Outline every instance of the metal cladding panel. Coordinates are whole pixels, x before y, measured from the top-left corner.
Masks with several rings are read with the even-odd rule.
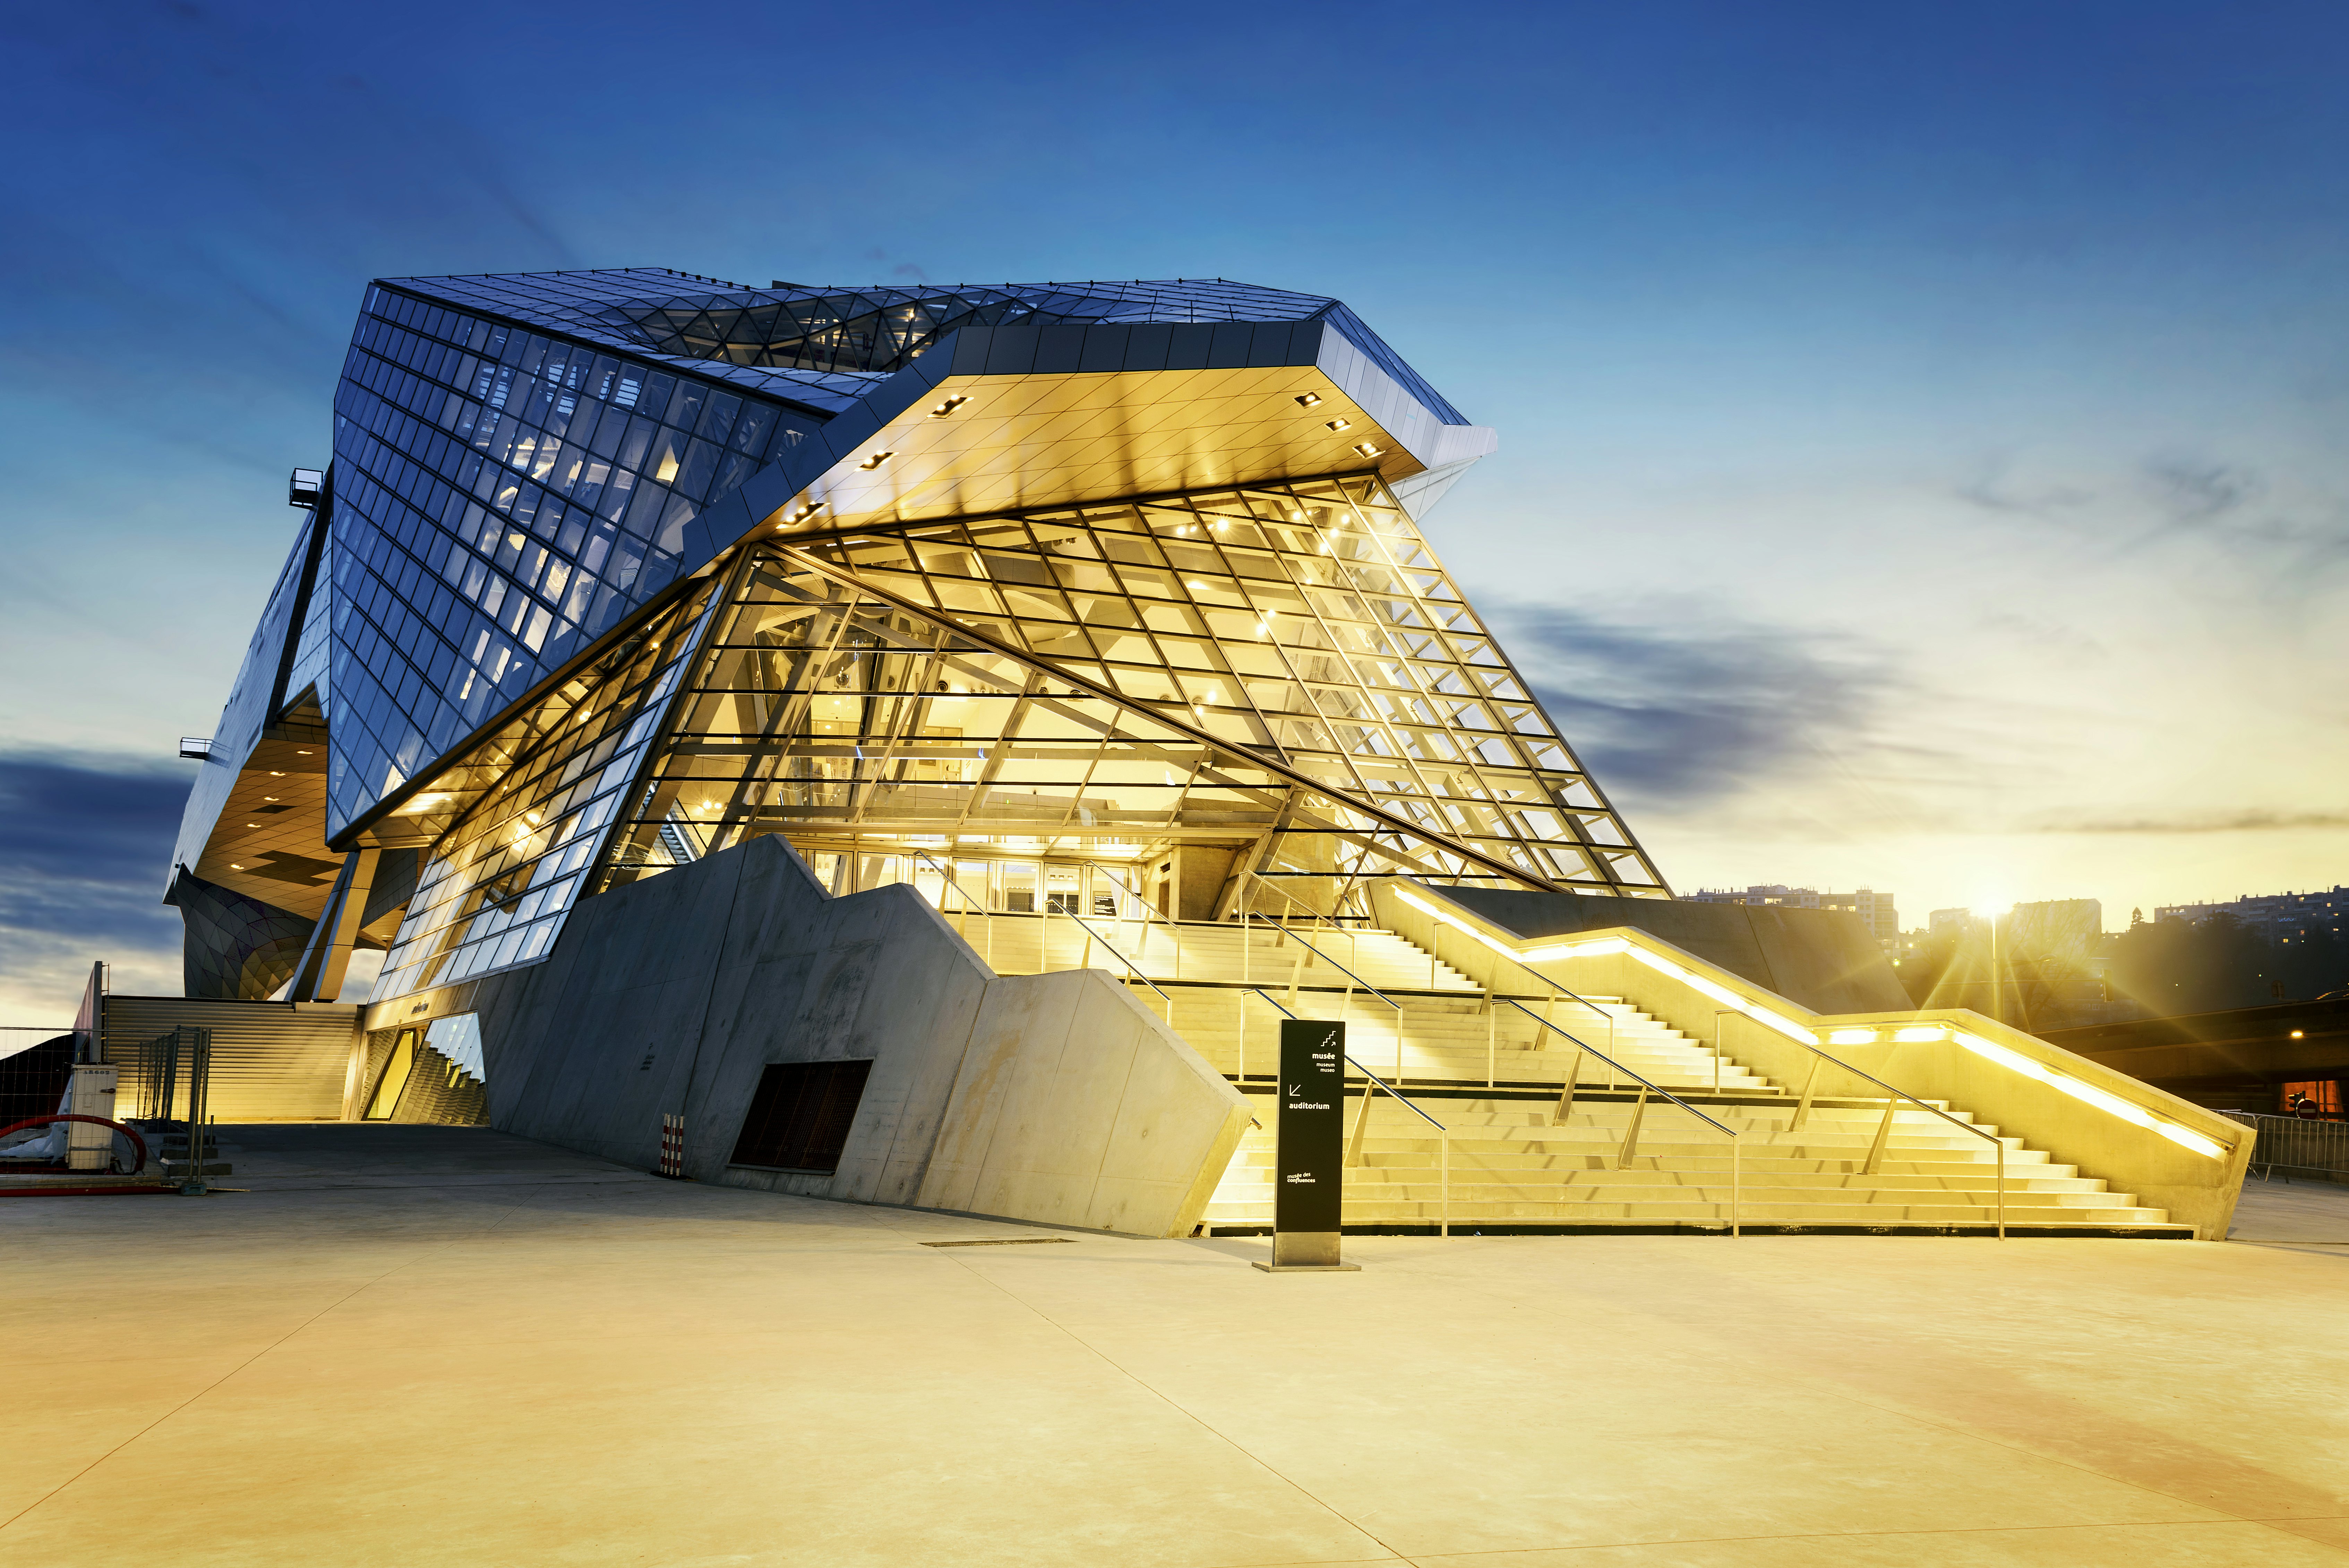
[[[357,1033],[359,1008],[355,1005],[277,1003],[114,995],[106,999],[101,1043],[103,1060],[128,1074],[140,1063],[140,1046],[182,1025],[212,1030],[211,1112],[221,1122],[341,1120]]]
[[[316,518],[305,514],[216,726],[210,756],[200,765],[183,815],[171,867],[164,869],[166,889],[180,865],[195,868],[202,859],[220,815],[272,715],[269,710],[288,639],[300,619],[302,567]]]

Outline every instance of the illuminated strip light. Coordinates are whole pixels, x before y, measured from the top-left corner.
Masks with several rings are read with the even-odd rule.
[[[1827,1044],[1863,1044],[1875,1043],[1878,1037],[1878,1030],[1868,1028],[1847,1028],[1831,1031],[1827,1036]]]
[[[2191,1130],[2157,1118],[2139,1106],[2075,1078],[2053,1071],[2016,1051],[1961,1031],[1952,1030],[1951,1034],[1961,1045],[2022,1075],[2033,1078],[2119,1118],[2155,1132],[2189,1150],[2211,1158],[2224,1158],[2230,1151],[2227,1147]]]
[[[2230,1152],[2226,1146],[2176,1124],[2160,1120],[2140,1107],[2080,1080],[2053,1071],[2013,1050],[1963,1032],[1937,1025],[1899,1027],[1892,1038],[1901,1044],[1952,1038],[1971,1051],[2206,1157],[2223,1159]],[[1645,964],[1806,1045],[1816,1043],[1813,1033],[1750,1003],[1731,992],[1621,939],[1552,944],[1519,952],[1399,887],[1394,895],[1410,906],[1507,957],[1523,961],[1610,956],[1627,953]],[[1857,1044],[1876,1039],[1874,1030],[1841,1030],[1830,1034],[1831,1044]]]
[[[1619,938],[1551,944],[1520,950],[1502,943],[1400,888],[1393,889],[1396,898],[1506,957],[1526,962],[1563,959],[1592,958],[1627,954],[1643,964],[1806,1046],[1816,1044],[1814,1032],[1778,1015],[1697,974]]]

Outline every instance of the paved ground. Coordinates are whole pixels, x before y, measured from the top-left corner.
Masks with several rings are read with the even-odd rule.
[[[2349,1189],[2252,1185],[2234,1243],[1781,1237],[1363,1240],[1359,1275],[1272,1277],[1247,1267],[1265,1241],[1137,1242],[672,1183],[470,1128],[238,1128],[236,1191],[213,1197],[0,1199],[9,1437],[0,1454],[0,1559],[13,1564],[1022,1564],[1442,1563],[1448,1568],[1810,1568],[1816,1564],[2349,1565]]]

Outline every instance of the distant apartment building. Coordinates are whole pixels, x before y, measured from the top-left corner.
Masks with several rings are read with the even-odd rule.
[[[2338,937],[2344,934],[2344,924],[2349,924],[2349,888],[2338,886],[2325,890],[2240,897],[2232,901],[2188,904],[2156,908],[2156,921],[2175,919],[2199,925],[2222,912],[2231,915],[2238,924],[2271,940],[2296,938],[2321,932]]]
[[[1742,889],[1705,889],[1682,895],[1684,901],[1843,910],[1857,914],[1880,943],[1892,943],[1900,935],[1893,894],[1863,888],[1852,893],[1821,892],[1814,888],[1756,885]]]

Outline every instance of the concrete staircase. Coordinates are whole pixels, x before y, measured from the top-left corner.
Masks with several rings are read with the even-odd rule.
[[[1346,1021],[1349,1054],[1445,1127],[1447,1139],[1385,1094],[1373,1099],[1358,1164],[1348,1169],[1343,1223],[1349,1231],[1533,1231],[1655,1229],[1756,1230],[1941,1232],[1984,1231],[1998,1222],[1997,1154],[1992,1142],[1904,1101],[1885,1126],[1885,1099],[1816,1100],[1806,1113],[1789,1090],[1726,1056],[1618,996],[1560,999],[1530,991],[1514,999],[1566,1033],[1547,1031],[1506,997],[1489,1003],[1475,983],[1392,931],[1315,928],[1295,936],[1262,927],[1075,920],[1063,916],[948,916],[1000,973],[1092,966],[1122,977],[1207,1061],[1259,1102],[1258,1115],[1206,1211],[1206,1229],[1226,1233],[1268,1231],[1273,1212],[1273,1075],[1283,1016]],[[1937,1106],[2005,1148],[2005,1221],[2008,1231],[2191,1237],[2191,1228],[1946,1106]],[[1601,1053],[1738,1134],[1734,1172],[1729,1136],[1663,1099],[1637,1106],[1636,1084],[1599,1057]],[[1553,1122],[1569,1069],[1578,1085],[1570,1111]],[[1640,1133],[1627,1158],[1623,1147],[1636,1114]],[[1350,1130],[1361,1102],[1348,1099]]]
[[[1454,1230],[1726,1229],[1731,1222],[1733,1178],[1729,1139],[1669,1103],[1651,1100],[1642,1112],[1639,1140],[1624,1168],[1615,1168],[1635,1104],[1603,1093],[1579,1096],[1564,1124],[1551,1125],[1552,1104],[1516,1098],[1413,1096],[1450,1133],[1448,1221]],[[1913,1107],[1899,1110],[1874,1173],[1866,1170],[1882,1113],[1881,1101],[1814,1105],[1801,1129],[1792,1127],[1796,1106],[1692,1097],[1692,1104],[1740,1134],[1734,1196],[1738,1223],[1751,1229],[1895,1231],[1978,1230],[1996,1223],[1996,1157],[1988,1143]],[[1343,1220],[1348,1230],[1429,1231],[1445,1220],[1442,1139],[1423,1122],[1381,1094],[1374,1101],[1359,1165],[1348,1169]],[[2191,1235],[2191,1230],[2010,1137],[1998,1139],[2005,1148],[2007,1230]],[[1261,1127],[1250,1129],[1203,1219],[1211,1232],[1267,1231],[1273,1207],[1274,1096],[1256,1094]],[[1348,1100],[1349,1128],[1361,1104]]]

